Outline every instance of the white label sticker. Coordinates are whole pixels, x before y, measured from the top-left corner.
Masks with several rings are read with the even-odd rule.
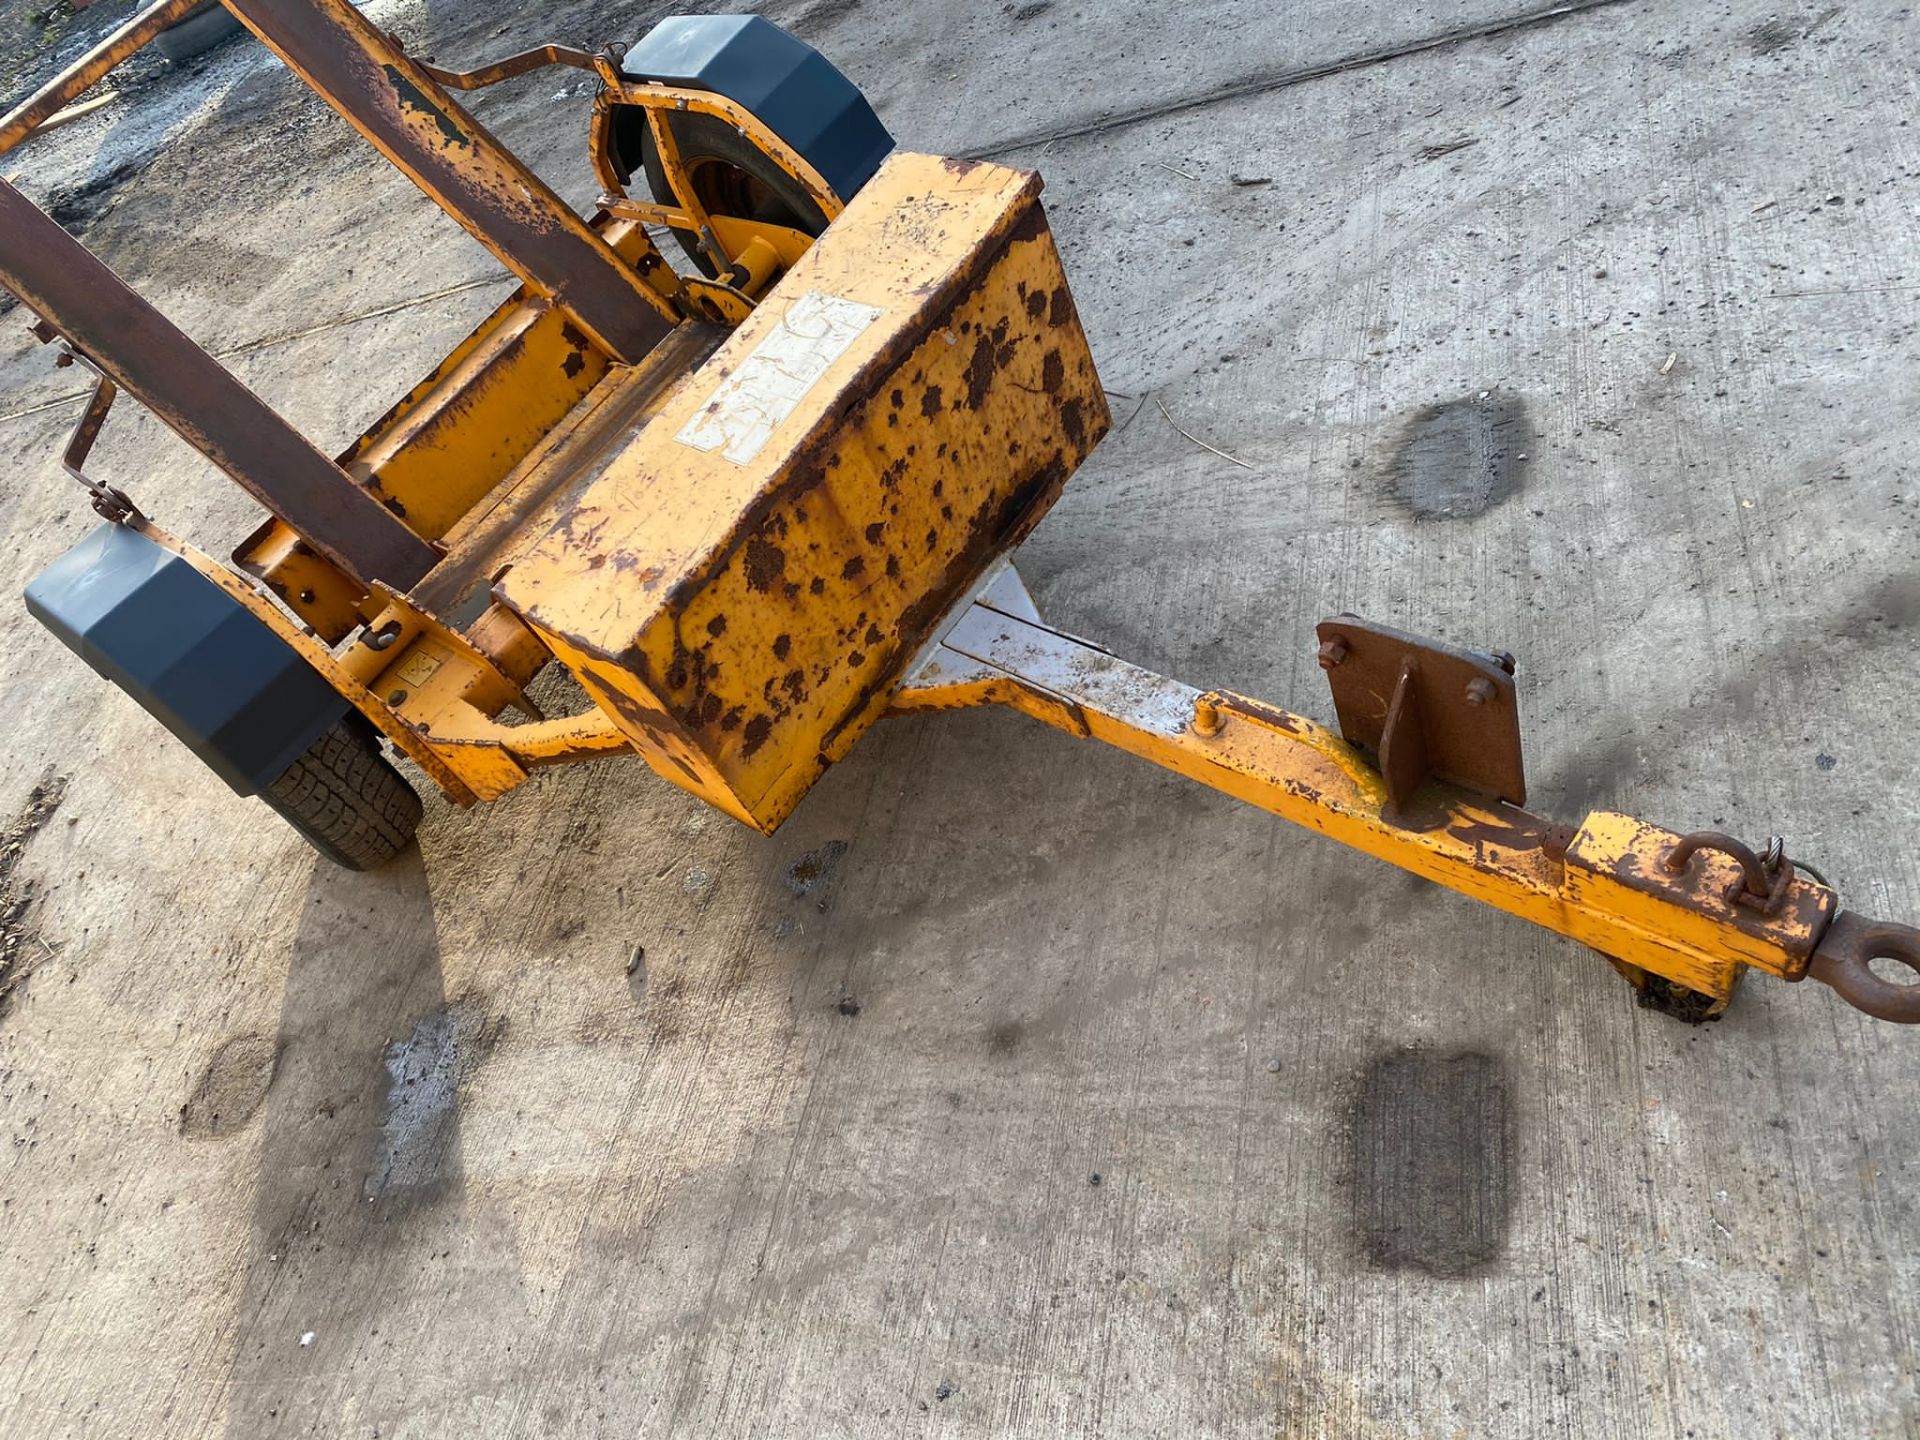
[[[677,441],[704,452],[717,452],[739,466],[749,464],[767,444],[775,428],[796,409],[827,370],[882,313],[879,308],[810,290],[795,299],[775,327],[716,390],[707,404],[677,433]]]

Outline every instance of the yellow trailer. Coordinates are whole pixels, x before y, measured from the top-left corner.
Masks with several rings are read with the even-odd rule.
[[[873,723],[886,716],[993,703],[1116,747],[1595,948],[1655,1006],[1694,1021],[1720,1014],[1746,970],[1823,981],[1863,1011],[1920,1022],[1920,990],[1874,969],[1920,970],[1920,930],[1859,917],[1781,843],[1671,830],[1605,811],[1563,825],[1528,811],[1512,657],[1440,644],[1343,614],[1319,626],[1335,727],[1232,693],[1191,689],[1048,626],[1021,584],[1012,556],[1110,426],[1104,395],[1032,172],[900,151],[855,87],[813,50],[753,15],[666,19],[631,49],[544,47],[465,73],[416,60],[344,0],[224,0],[227,9],[504,263],[521,286],[342,455],[318,450],[8,184],[0,183],[0,280],[41,317],[35,333],[99,382],[65,459],[105,522],[28,586],[27,603],[64,641],[144,704],[240,793],[258,793],[335,862],[372,867],[408,844],[422,808],[382,741],[460,806],[501,797],[543,766],[628,755],[744,823],[770,834]],[[261,501],[270,517],[223,562],[179,540],[85,464],[94,436],[124,389]],[[587,141],[603,194],[579,216],[452,98],[553,64],[581,68],[597,81]],[[0,152],[19,142],[197,0],[162,0],[0,123]],[[575,714],[544,715],[527,686],[557,660],[591,702]]]

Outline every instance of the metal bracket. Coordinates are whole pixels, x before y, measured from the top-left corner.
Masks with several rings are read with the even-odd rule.
[[[1429,779],[1440,779],[1469,791],[1519,805],[1525,802],[1525,781],[1512,656],[1443,645],[1343,614],[1318,624],[1319,662],[1327,674],[1343,738],[1374,753],[1392,806],[1397,810]]]
[[[95,376],[96,386],[64,452],[62,462],[64,471],[88,491],[94,511],[113,524],[144,523],[148,519],[123,490],[89,476],[84,467],[118,393],[116,383],[77,349],[63,339],[55,363],[61,368],[77,365]],[[61,338],[44,319],[31,328],[31,332],[45,344]]]

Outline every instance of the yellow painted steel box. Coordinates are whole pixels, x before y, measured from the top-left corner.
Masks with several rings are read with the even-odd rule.
[[[1030,172],[900,152],[892,158],[721,348],[496,588],[499,599],[527,619],[659,773],[762,831],[774,830],[823,771],[885,712],[893,687],[945,612],[1042,517],[1111,420]]]

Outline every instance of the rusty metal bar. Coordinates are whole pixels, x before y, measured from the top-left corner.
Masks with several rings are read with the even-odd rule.
[[[0,180],[0,282],[46,319],[98,368],[341,568],[359,578],[409,586],[435,564],[438,554],[204,350],[11,185]]]
[[[131,18],[0,120],[0,155],[14,148],[79,95],[84,93],[163,30],[185,18],[203,0],[163,0]]]
[[[565,308],[609,356],[634,363],[662,339],[678,318],[658,294],[537,176],[454,101],[424,68],[345,0],[224,0],[227,8],[328,102],[529,287]]]
[[[523,51],[469,71],[452,71],[423,60],[418,62],[423,70],[442,86],[463,91],[478,90],[552,65],[564,65],[596,73],[600,64],[593,54],[571,47],[549,44],[533,49]]]

